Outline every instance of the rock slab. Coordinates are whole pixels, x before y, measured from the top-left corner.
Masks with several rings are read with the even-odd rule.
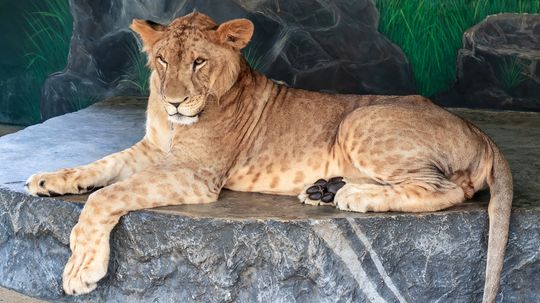
[[[283,220],[274,218],[254,219],[247,217],[243,219],[188,216],[148,211],[132,213],[124,217],[115,229],[111,240],[112,256],[108,274],[95,291],[87,295],[76,297],[64,297],[61,288],[61,273],[69,254],[68,242],[70,230],[76,222],[82,205],[51,199],[29,197],[22,193],[1,189],[0,197],[0,284],[32,296],[54,301],[77,302],[330,302],[342,301],[349,302],[479,302],[482,296],[487,220],[484,207],[421,215],[351,215],[341,218]],[[538,210],[519,209],[514,211],[499,302],[536,302],[540,299],[535,287],[540,281],[540,257],[538,249]],[[244,204],[265,203],[264,198],[244,197]],[[281,208],[295,201],[273,201],[273,206]]]
[[[42,91],[41,108],[43,119],[59,115],[111,96],[142,93],[130,81],[139,82],[134,56],[138,52],[137,40],[128,28],[133,18],[147,19],[166,24],[175,18],[196,10],[207,14],[219,22],[235,18],[248,18],[255,23],[255,34],[251,44],[244,52],[251,65],[273,79],[280,80],[294,87],[316,90],[348,93],[409,94],[416,90],[409,63],[401,50],[377,31],[379,14],[372,0],[346,1],[297,0],[289,1],[259,0],[230,0],[214,1],[194,0],[184,1],[162,0],[108,0],[104,1],[70,0],[74,23],[67,68],[52,75],[46,80]]]
[[[110,270],[94,292],[84,296],[65,297],[61,289],[61,273],[69,255],[69,234],[82,209],[83,196],[70,196],[60,199],[31,197],[23,192],[23,183],[28,175],[40,170],[50,170],[86,163],[131,145],[144,134],[144,101],[124,98],[97,104],[85,110],[55,118],[0,139],[0,285],[36,297],[57,302],[453,302],[477,302],[481,300],[485,265],[487,221],[485,196],[479,196],[475,201],[441,212],[422,214],[361,214],[339,211],[330,207],[315,207],[299,204],[295,198],[224,191],[218,202],[205,205],[188,205],[133,212],[122,218],[112,234]],[[499,143],[511,164],[516,182],[516,204],[513,210],[509,241],[498,302],[539,302],[540,296],[535,287],[540,284],[540,251],[538,245],[540,207],[538,165],[540,146],[530,138],[540,135],[539,113],[509,113],[457,110],[460,115],[470,117]]]

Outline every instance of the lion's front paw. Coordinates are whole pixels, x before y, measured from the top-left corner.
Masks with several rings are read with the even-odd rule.
[[[107,271],[109,256],[109,248],[108,237],[102,236],[98,239],[94,239],[91,235],[72,236],[72,240],[70,244],[72,248],[72,254],[65,267],[63,274],[63,284],[64,292],[69,295],[79,295],[88,293],[95,289],[98,281],[106,275]],[[99,243],[92,247],[88,245],[90,243]]]
[[[107,271],[107,261],[93,259],[91,251],[84,253],[74,253],[70,258],[64,270],[63,277],[63,284],[64,292],[69,295],[79,295],[88,293],[95,289],[99,280],[104,277]]]
[[[68,188],[67,179],[65,174],[60,172],[55,173],[38,173],[31,176],[27,181],[25,185],[26,188],[29,193],[36,196],[41,196],[50,197],[59,196],[73,191]]]
[[[99,280],[104,277],[107,271],[107,262],[105,262],[93,259],[91,252],[73,254],[66,265],[63,275],[63,284],[64,292],[69,295],[79,295],[88,293],[95,289]]]
[[[76,178],[76,174],[75,170],[65,169],[52,173],[38,173],[31,176],[27,181],[25,185],[26,188],[29,193],[36,196],[47,197],[52,197],[67,194],[78,194],[87,191],[87,188],[80,185],[75,182]]]

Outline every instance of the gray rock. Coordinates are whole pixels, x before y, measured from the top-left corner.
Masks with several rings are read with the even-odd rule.
[[[540,36],[540,14],[501,14],[487,17],[485,20],[465,32],[463,38],[463,48],[459,51],[457,67],[457,82],[454,90],[459,94],[453,97],[462,100],[460,104],[468,106],[521,110],[540,110]]]
[[[64,115],[0,138],[0,285],[33,296],[57,302],[378,302],[476,302],[481,301],[486,251],[487,218],[485,203],[487,195],[480,195],[472,202],[441,212],[421,214],[362,214],[339,211],[330,207],[314,207],[299,204],[294,197],[275,196],[224,191],[217,202],[212,204],[175,206],[133,212],[122,218],[112,234],[109,272],[93,293],[77,297],[64,297],[61,287],[61,273],[69,255],[69,233],[77,220],[86,196],[70,196],[59,198],[40,198],[28,196],[23,190],[23,182],[30,173],[84,164],[129,146],[141,138],[144,132],[144,99],[118,98],[97,104],[79,112]],[[535,288],[540,282],[540,251],[538,247],[540,204],[539,143],[530,139],[540,136],[539,113],[495,112],[472,110],[454,110],[459,114],[474,121],[500,144],[513,169],[515,184],[515,201],[499,302],[539,302],[540,296]]]
[[[126,81],[135,79],[132,56],[126,55],[136,47],[135,36],[127,29],[133,18],[147,19],[166,24],[175,18],[191,12],[195,9],[209,15],[219,23],[234,18],[247,17],[255,23],[256,31],[252,41],[245,53],[252,66],[274,79],[284,81],[290,86],[315,90],[350,93],[395,94],[410,94],[416,90],[409,64],[401,50],[378,32],[378,12],[372,0],[348,1],[296,0],[288,1],[261,0],[257,1],[227,0],[210,2],[201,0],[180,1],[164,0],[155,1],[145,0],[134,1],[116,0],[99,1],[81,0],[71,0],[70,4],[74,20],[74,27],[67,68],[62,72],[51,75],[44,84],[41,101],[41,108],[43,119],[59,115],[104,98],[119,95],[136,95],[141,93]]]
[[[3,188],[0,192],[0,268],[2,274],[0,284],[32,296],[58,301],[83,302],[286,302],[329,302],[344,301],[367,302],[379,301],[396,302],[401,298],[409,302],[479,302],[482,294],[487,220],[484,207],[469,207],[465,209],[421,215],[386,214],[362,215],[350,213],[308,217],[303,211],[307,207],[290,200],[280,199],[274,200],[262,195],[236,194],[225,192],[219,207],[207,208],[205,216],[187,210],[187,215],[152,211],[141,211],[124,216],[111,238],[112,256],[108,274],[95,291],[87,295],[73,298],[62,296],[60,275],[69,255],[68,242],[70,229],[76,222],[81,205],[51,199],[33,198]],[[540,228],[537,223],[538,210],[516,209],[513,214],[510,239],[502,282],[501,302],[537,302],[539,297],[534,287],[540,280],[540,258],[536,243]],[[277,218],[267,217],[257,211],[246,211],[245,218],[235,218],[222,211],[223,207],[248,208],[253,202],[262,205],[261,210],[271,207],[296,211],[294,220],[286,215]],[[234,204],[230,196],[242,201]],[[254,212],[258,219],[249,218]]]

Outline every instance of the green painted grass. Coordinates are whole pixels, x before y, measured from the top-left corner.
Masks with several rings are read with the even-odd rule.
[[[540,13],[540,0],[374,0],[380,12],[380,23],[379,28],[391,41],[400,46],[410,61],[416,81],[419,93],[426,96],[430,96],[449,89],[455,80],[457,52],[462,46],[462,36],[464,31],[483,20],[488,15],[506,12],[527,13]],[[521,79],[520,75],[516,73],[518,66],[513,62],[508,62],[503,68],[507,86],[516,85]]]
[[[529,78],[525,72],[526,68],[524,63],[519,58],[515,57],[510,57],[505,59],[499,64],[498,68],[499,78],[501,79],[504,89],[508,92],[515,88],[525,81]]]
[[[39,106],[41,90],[44,81],[48,75],[54,72],[63,70],[66,65],[72,31],[72,18],[70,12],[68,0],[50,0],[46,1],[38,0],[33,0],[31,5],[32,9],[26,13],[25,20],[25,28],[26,38],[23,44],[27,71],[32,80],[29,84],[24,106],[29,107],[32,114],[31,120],[37,122],[41,121]]]
[[[260,51],[258,47],[252,45],[248,45],[245,49],[241,50],[244,57],[252,69],[256,70],[257,71],[261,71],[263,66],[265,65],[264,59],[264,55],[260,55],[265,52]]]
[[[151,74],[151,70],[148,66],[148,61],[146,53],[142,51],[140,46],[136,43],[132,43],[128,45],[127,44],[126,48],[128,56],[131,62],[131,69],[126,72],[124,77],[127,79],[121,80],[136,88],[141,95],[145,96],[149,95],[149,79]]]

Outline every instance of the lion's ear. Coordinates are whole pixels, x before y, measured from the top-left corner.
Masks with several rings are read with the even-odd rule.
[[[223,44],[227,44],[233,47],[234,49],[239,50],[245,47],[249,42],[253,34],[254,28],[253,24],[250,20],[246,19],[235,19],[224,23],[219,26],[216,31],[218,41]]]
[[[155,43],[160,39],[163,33],[166,28],[166,26],[147,20],[134,19],[129,27],[138,34],[141,38],[143,43],[144,49],[146,51],[150,50]]]

